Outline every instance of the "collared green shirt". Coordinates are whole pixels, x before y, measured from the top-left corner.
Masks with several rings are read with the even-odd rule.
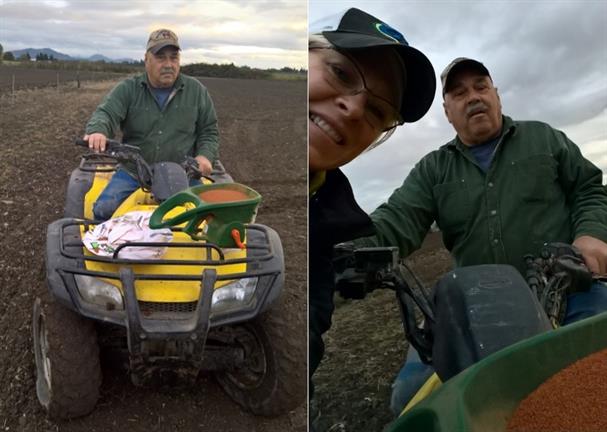
[[[489,171],[483,172],[466,146],[457,138],[424,157],[412,170],[401,187],[395,190],[386,203],[377,208],[371,215],[378,234],[361,242],[366,245],[397,245],[403,257],[419,248],[432,222],[436,221],[441,230],[445,246],[451,253],[457,266],[497,263],[514,265],[524,276],[525,272],[524,255],[537,254],[545,242],[557,241],[569,243],[581,235],[589,235],[607,242],[607,189],[602,183],[602,171],[583,157],[578,147],[563,133],[544,123],[532,121],[515,121],[504,115],[504,124]]]
[[[167,161],[182,163],[186,157],[202,155],[212,162],[218,157],[218,134],[217,119],[213,103],[207,89],[195,78],[180,74],[174,83],[174,87],[163,109],[159,107],[149,87],[146,74],[129,78],[121,82],[106,96],[93,114],[86,127],[86,134],[98,132],[112,139],[122,129],[122,141],[140,148],[143,156],[148,163]]]

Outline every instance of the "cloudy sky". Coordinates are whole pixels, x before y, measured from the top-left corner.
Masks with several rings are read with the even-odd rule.
[[[607,0],[546,1],[495,1],[381,1],[367,2],[310,0],[309,22],[351,7],[358,7],[383,20],[402,32],[410,44],[425,53],[434,66],[437,76],[452,59],[462,56],[478,59],[487,66],[500,93],[504,113],[518,120],[530,119],[544,121],[563,131],[579,146],[586,157],[607,173]],[[365,210],[371,211],[388,198],[392,191],[400,185],[415,163],[426,154],[453,138],[455,133],[443,114],[441,90],[437,89],[433,106],[421,121],[402,127],[385,143],[346,166],[344,170],[351,181],[358,201]]]
[[[34,1],[12,0],[0,0],[0,42],[6,51],[28,48],[51,48],[68,55],[86,57],[99,53],[111,58],[123,58],[142,59],[149,34],[152,30],[162,27],[173,29],[181,40],[183,64],[199,62],[214,63],[231,63],[262,68],[307,67],[307,2],[300,0],[261,0],[187,1],[153,0],[139,1],[117,0],[94,1],[86,0],[42,0]]]

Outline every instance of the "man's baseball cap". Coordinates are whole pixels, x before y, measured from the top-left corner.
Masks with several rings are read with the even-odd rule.
[[[491,77],[489,72],[487,68],[480,62],[476,60],[464,57],[460,57],[455,59],[445,68],[440,77],[443,89],[443,97],[450,89],[451,81],[450,83],[449,78],[453,76],[456,71],[464,69],[471,69],[475,70],[485,76]]]
[[[322,34],[333,46],[342,51],[353,51],[382,46],[394,47],[404,63],[407,77],[403,76],[403,84],[404,92],[400,109],[400,115],[405,122],[414,122],[422,118],[432,104],[436,89],[436,81],[434,69],[426,56],[420,51],[410,46],[402,34],[386,23],[356,8],[350,8],[344,12],[322,19],[311,24],[309,30],[310,34]]]
[[[173,46],[180,50],[178,39],[175,33],[170,30],[166,29],[159,29],[152,32],[149,37],[147,45],[146,51],[150,51],[155,55],[158,51],[167,46]]]

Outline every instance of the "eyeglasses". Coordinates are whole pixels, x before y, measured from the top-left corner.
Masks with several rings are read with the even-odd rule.
[[[355,95],[365,92],[367,95],[367,100],[365,106],[365,119],[376,129],[383,132],[390,130],[399,125],[404,123],[400,114],[396,108],[387,100],[371,92],[366,85],[363,75],[356,63],[348,57],[332,48],[327,47],[311,48],[320,52],[322,57],[321,62],[324,67],[323,74],[326,81],[338,92],[350,95]]]

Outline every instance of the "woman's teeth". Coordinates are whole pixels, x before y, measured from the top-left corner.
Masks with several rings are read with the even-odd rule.
[[[324,132],[335,141],[338,143],[342,141],[342,137],[330,125],[317,115],[310,114],[310,120],[320,128]]]

